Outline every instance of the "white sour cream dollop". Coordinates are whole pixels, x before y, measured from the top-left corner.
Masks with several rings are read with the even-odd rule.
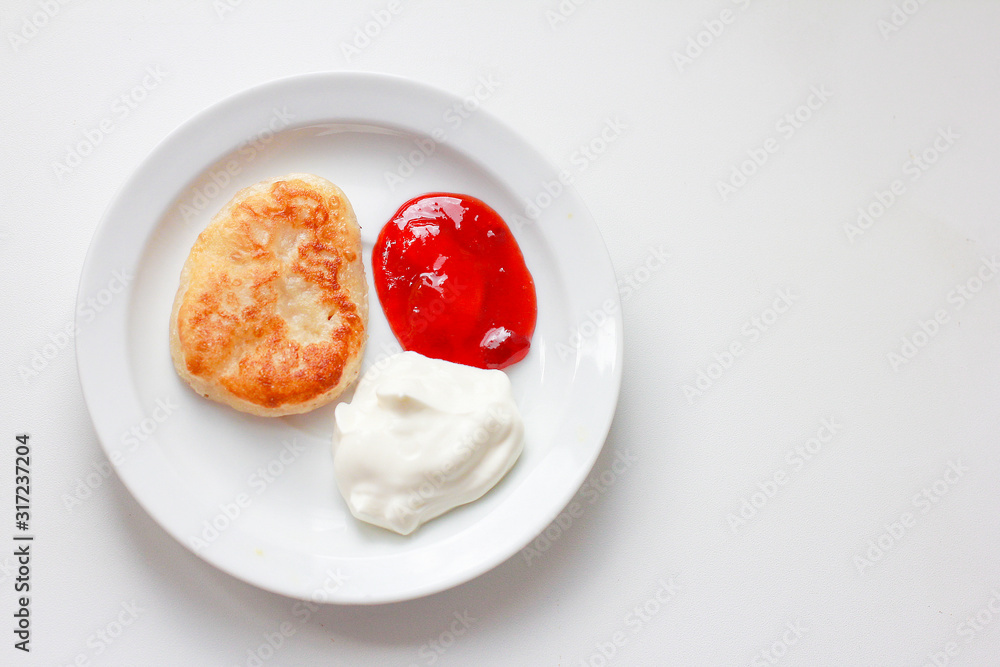
[[[351,402],[338,405],[335,412],[336,425],[333,442],[335,475],[340,490],[355,518],[407,535],[430,520],[458,506],[480,498],[510,470],[523,449],[523,424],[513,398],[508,376],[500,370],[487,370],[426,357],[410,350],[392,356],[370,368],[360,381]]]

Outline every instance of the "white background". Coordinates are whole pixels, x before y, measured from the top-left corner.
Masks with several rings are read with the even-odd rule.
[[[343,49],[387,2],[120,2],[5,1],[0,16],[0,261],[3,269],[0,515],[13,533],[13,437],[28,431],[33,445],[32,653],[16,652],[8,626],[14,607],[12,556],[0,550],[0,663],[154,665],[430,665],[847,665],[1000,664],[1000,458],[997,453],[1000,293],[989,261],[1000,249],[997,181],[1000,5],[989,2],[640,2],[533,2],[405,2],[368,44],[349,55]],[[72,344],[57,345],[76,308],[76,287],[89,241],[115,191],[155,145],[188,117],[230,94],[284,75],[337,69],[395,73],[468,97],[482,76],[500,83],[483,106],[568,171],[600,226],[624,290],[625,364],[619,407],[607,442],[573,522],[474,581],[425,599],[374,607],[324,606],[302,618],[293,600],[256,589],[210,567],[158,527],[111,473],[80,503],[67,504],[85,478],[105,463],[80,392]],[[114,128],[69,174],[54,165],[107,117]],[[165,73],[125,117],[112,106],[142,81],[149,67]],[[838,431],[807,460],[794,452],[818,434],[824,418]],[[108,644],[97,633],[112,630],[123,609],[138,607],[137,618]],[[671,254],[663,268],[640,269],[659,247]],[[274,652],[265,643],[285,624],[295,630]],[[461,636],[449,635],[456,613],[473,621]],[[781,292],[793,303],[782,315],[767,311]],[[878,215],[854,230],[860,206]],[[611,473],[617,452],[635,461]],[[625,129],[601,143],[608,121]],[[743,352],[731,361],[724,354],[735,341]],[[672,576],[676,594],[657,592]]]

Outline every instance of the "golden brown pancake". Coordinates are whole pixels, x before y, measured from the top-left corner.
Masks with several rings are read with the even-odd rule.
[[[274,416],[306,412],[335,399],[358,376],[366,338],[367,314],[367,285],[363,269],[359,227],[352,206],[341,189],[325,179],[310,174],[291,174],[242,189],[212,220],[196,241],[183,268],[171,318],[171,352],[177,372],[200,394],[253,415]]]

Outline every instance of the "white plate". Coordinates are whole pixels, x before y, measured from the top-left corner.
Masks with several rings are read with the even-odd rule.
[[[325,72],[279,80],[236,95],[199,114],[161,142],[114,198],[91,244],[81,280],[79,303],[94,299],[101,311],[78,319],[77,354],[83,392],[104,449],[132,494],[169,533],[221,570],[259,587],[298,598],[341,603],[379,603],[420,597],[467,581],[510,558],[548,526],[579,488],[603,446],[617,400],[622,364],[622,327],[615,274],[596,225],[576,193],[559,183],[556,171],[516,134],[470,102],[422,85],[394,77]],[[301,416],[272,419],[252,417],[199,397],[177,377],[168,352],[168,319],[181,267],[199,231],[236,191],[259,180],[298,171],[316,173],[340,185],[353,203],[362,227],[366,267],[370,269],[371,247],[381,227],[405,200],[427,191],[456,191],[482,198],[509,222],[536,282],[539,316],[529,357],[508,370],[526,426],[525,453],[506,478],[482,499],[446,514],[405,538],[357,521],[350,514],[334,483],[331,451],[332,405]],[[370,334],[364,367],[398,349],[370,284]]]

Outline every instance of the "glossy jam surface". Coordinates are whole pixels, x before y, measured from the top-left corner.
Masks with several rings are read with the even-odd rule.
[[[373,275],[378,297],[392,329],[403,348],[431,357],[482,368],[504,368],[526,357],[538,314],[534,284],[515,239],[501,217],[482,201],[464,194],[430,193],[406,202],[382,229],[373,250]]]

